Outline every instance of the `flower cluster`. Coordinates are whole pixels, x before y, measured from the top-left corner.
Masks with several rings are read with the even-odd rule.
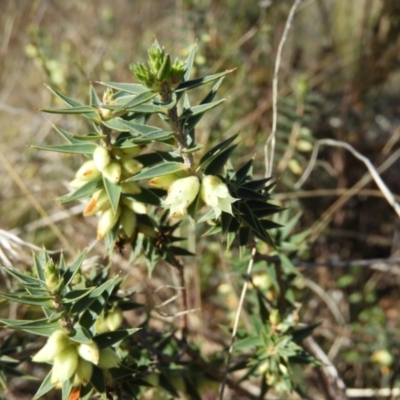
[[[119,365],[120,361],[119,357],[111,347],[100,349],[94,341],[86,343],[79,343],[73,342],[63,330],[57,330],[50,336],[45,345],[37,354],[32,357],[33,362],[48,362],[53,364],[51,378],[51,384],[60,385],[74,376],[74,385],[85,385],[89,382],[92,375],[94,365],[103,370],[107,370],[111,368],[115,368]]]
[[[143,165],[134,158],[142,150],[142,146],[118,147],[107,147],[100,145],[93,151],[93,159],[85,162],[77,172],[74,180],[70,182],[70,186],[74,188],[79,188],[91,181],[102,177],[112,184],[116,184],[120,186],[122,195],[118,207],[113,209],[106,189],[102,188],[94,193],[85,208],[83,214],[85,217],[100,213],[97,231],[97,237],[100,241],[119,221],[121,225],[121,234],[128,238],[133,235],[136,224],[136,212],[144,213],[145,211],[142,206],[125,195],[133,195],[141,192],[141,188],[136,182],[128,181],[127,180],[141,171]]]
[[[220,216],[222,211],[227,213],[232,214],[232,208],[231,204],[237,200],[231,196],[228,188],[221,178],[211,175],[206,175],[203,179],[201,183],[198,177],[190,174],[189,170],[184,167],[176,172],[157,177],[150,180],[149,185],[155,187],[161,188],[168,191],[168,196],[163,202],[164,207],[170,209],[170,216],[177,218],[187,215],[187,210],[199,194],[205,204],[212,207],[215,213],[216,219]]]

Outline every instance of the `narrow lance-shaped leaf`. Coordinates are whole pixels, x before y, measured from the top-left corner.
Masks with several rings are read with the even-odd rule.
[[[194,129],[195,127],[199,122],[205,113],[205,111],[204,111],[188,118],[184,121],[184,125],[185,129],[189,134],[192,140],[192,141],[194,145],[195,140],[194,135]],[[208,94],[202,101],[199,105],[213,104],[211,103],[215,96],[216,95],[221,83],[222,83],[223,78],[220,78],[209,93]],[[187,111],[185,110],[183,114]]]
[[[183,112],[179,118],[180,120],[189,118],[194,116],[198,114],[204,113],[204,112],[216,107],[220,104],[226,100],[227,99],[222,99],[217,101],[209,103],[191,107],[190,109]]]
[[[90,94],[90,106],[95,107],[97,108],[101,106],[101,101],[98,96],[95,90],[94,89],[93,85],[90,85],[89,96]]]
[[[148,91],[148,88],[140,84],[125,83],[109,82],[103,82],[99,81],[98,83],[105,86],[115,89],[119,91],[124,92],[135,94],[139,94]]]
[[[78,141],[73,144],[61,145],[50,145],[48,146],[34,145],[31,147],[41,150],[56,152],[66,153],[71,154],[83,154],[88,155],[92,154],[97,145],[90,143],[82,143],[82,141]]]
[[[223,72],[211,75],[201,78],[199,78],[191,80],[186,80],[180,83],[180,84],[176,90],[176,92],[179,92],[192,89],[206,84],[214,81],[222,77],[223,77],[232,72],[236,70],[235,69],[231,69]]]
[[[84,106],[80,103],[66,96],[46,85],[45,85],[54,95],[60,99],[66,104],[71,107],[87,107],[85,106]],[[99,114],[95,111],[91,111],[93,112],[88,112],[83,114],[84,116],[97,123],[101,122],[100,121],[100,117]],[[90,108],[93,110],[91,107]]]
[[[110,201],[112,209],[114,214],[116,214],[119,206],[119,204],[121,193],[121,186],[118,184],[111,183],[109,180],[104,177],[103,178],[103,183]]]
[[[239,135],[235,135],[227,139],[220,143],[219,143],[203,155],[200,160],[199,164],[199,168],[203,167],[215,157],[224,149],[230,145],[237,137]]]
[[[127,181],[137,181],[143,179],[150,179],[156,177],[161,176],[179,171],[185,169],[185,167],[182,163],[174,162],[167,162],[154,166],[142,171],[138,174],[128,179]]]
[[[45,378],[40,386],[38,390],[34,396],[32,400],[36,400],[40,398],[50,391],[52,389],[55,387],[55,384],[51,383],[51,380],[52,372],[50,369],[50,371]]]
[[[77,200],[92,195],[94,192],[103,187],[103,182],[101,178],[100,176],[100,178],[90,181],[76,191],[61,197],[57,199],[60,203],[61,204],[65,204],[69,202]]]
[[[212,161],[210,161],[205,169],[204,168],[204,173],[207,175],[216,175],[219,173],[226,163],[237,145],[232,145],[232,146],[213,157]]]

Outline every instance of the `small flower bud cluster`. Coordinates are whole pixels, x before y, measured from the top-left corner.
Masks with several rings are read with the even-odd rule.
[[[155,42],[149,51],[148,67],[143,64],[131,65],[130,67],[137,80],[155,92],[160,92],[164,84],[168,85],[170,89],[174,89],[180,83],[185,71],[185,63],[178,59],[171,65],[171,60],[169,55],[165,53],[164,49],[159,46],[157,42]]]
[[[95,148],[93,155],[93,159],[85,162],[77,172],[74,180],[70,182],[70,186],[74,188],[79,188],[91,181],[97,179],[101,176],[113,184],[119,185],[122,193],[119,205],[116,210],[112,208],[108,194],[105,188],[100,189],[93,194],[86,206],[83,213],[85,217],[99,213],[100,214],[97,230],[97,237],[100,241],[118,222],[121,226],[121,233],[128,238],[132,237],[136,226],[136,213],[137,207],[130,198],[123,195],[131,195],[140,193],[142,188],[135,182],[126,181],[126,180],[140,172],[143,167],[141,163],[134,158],[142,150],[143,146],[115,147],[110,148],[100,145]]]
[[[87,343],[77,343],[72,341],[65,332],[61,330],[57,330],[50,336],[45,345],[37,354],[32,357],[33,362],[48,362],[53,364],[51,378],[51,383],[55,385],[61,385],[75,375],[74,380],[74,385],[81,385],[85,386],[90,380],[93,370],[93,364],[104,370],[117,367],[120,363],[120,359],[112,348],[99,349],[97,345],[94,341]]]
[[[117,330],[121,325],[123,321],[123,316],[122,311],[119,307],[115,307],[108,311],[105,315],[105,313],[101,314],[97,319],[94,326],[97,334],[113,331]]]
[[[59,271],[53,261],[49,261],[46,265],[44,271],[45,282],[47,287],[50,292],[52,292],[56,291],[59,284]]]
[[[169,208],[171,217],[178,218],[187,215],[187,209],[196,198],[199,193],[205,204],[212,207],[215,211],[216,219],[220,216],[222,211],[227,213],[232,214],[232,208],[231,204],[238,200],[231,196],[228,187],[219,177],[210,175],[205,176],[201,184],[197,176],[191,175],[189,170],[182,165],[182,169],[176,172],[157,177],[150,180],[149,185],[155,187],[168,190],[168,196],[163,202],[164,208]]]

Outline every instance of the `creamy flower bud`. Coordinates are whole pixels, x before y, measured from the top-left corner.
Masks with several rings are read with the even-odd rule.
[[[123,182],[120,184],[122,193],[127,194],[137,194],[141,193],[142,190],[140,186],[135,182]]]
[[[150,186],[166,190],[168,190],[172,184],[172,183],[181,178],[187,177],[190,175],[190,171],[182,164],[184,168],[181,170],[171,173],[157,177],[153,178],[148,182]]]
[[[187,207],[193,202],[197,195],[199,191],[200,185],[198,178],[195,176],[191,176],[179,179],[173,182],[170,187],[168,191],[168,195],[163,203],[165,208],[169,208],[171,217],[179,217],[183,216],[187,214]]]
[[[44,275],[47,288],[51,291],[52,291],[57,288],[57,287],[59,283],[59,272],[57,268],[54,263],[51,260],[50,262],[46,264],[44,271]]]
[[[107,315],[105,319],[109,331],[114,331],[118,329],[121,325],[123,321],[123,315],[122,310],[118,307],[116,307],[110,311]]]
[[[128,174],[128,176],[131,176],[136,174],[141,171],[142,167],[143,169],[143,164],[134,159],[127,159],[121,161],[121,165],[124,172]]]
[[[134,200],[133,199],[122,196],[121,200],[124,205],[126,205],[126,206],[137,214],[146,214],[147,212],[146,206],[142,203]]]
[[[49,337],[44,347],[35,355],[31,358],[35,362],[50,362],[61,352],[71,344],[70,340],[68,336],[65,332],[61,330],[57,330]]]
[[[74,381],[74,385],[81,385],[86,386],[89,382],[93,372],[93,365],[92,363],[81,358],[79,358]]]
[[[114,161],[111,161],[102,171],[103,176],[112,183],[118,183],[120,180],[122,171],[121,166],[118,162]]]
[[[99,361],[99,350],[97,344],[93,341],[89,343],[82,343],[78,345],[78,353],[81,358],[92,363],[97,365]]]
[[[97,239],[100,240],[115,226],[118,221],[121,212],[121,208],[119,207],[116,213],[114,214],[113,210],[110,208],[104,211],[103,212],[100,217],[98,222],[97,231]]]
[[[110,207],[110,203],[109,198],[107,192],[103,189],[101,189],[93,194],[91,198],[85,208],[83,212],[83,216],[87,217],[93,215],[99,211],[105,210],[106,209]]]
[[[78,365],[78,359],[79,359],[77,351],[76,346],[72,344],[68,346],[54,358],[54,360],[51,379],[51,383],[55,384],[64,382],[72,377],[76,370]]]
[[[125,206],[121,206],[121,212],[120,221],[122,228],[125,233],[129,239],[133,235],[136,225],[136,216],[134,212],[129,208]]]
[[[73,179],[70,183],[69,181],[69,186],[73,188],[79,188],[81,187],[88,182],[99,177],[101,173],[100,172],[96,167],[93,160],[89,160],[83,164],[80,168],[75,175],[75,179]]]
[[[104,313],[97,318],[95,323],[94,325],[96,333],[98,334],[102,333],[110,331],[109,330],[108,326]]]
[[[204,177],[200,191],[202,200],[208,205],[214,209],[217,218],[220,216],[222,211],[227,213],[232,214],[232,208],[231,204],[239,199],[234,198],[230,195],[229,190],[227,186],[220,178],[216,176],[209,175]]]
[[[111,161],[111,157],[107,148],[103,146],[97,146],[93,153],[93,160],[96,167],[98,171],[102,171],[110,162]]]
[[[119,157],[124,158],[132,158],[136,156],[147,146],[143,145],[140,145],[142,146],[136,145],[138,146],[114,147],[112,150],[112,154]]]
[[[105,108],[100,107],[98,110],[102,120],[105,121],[107,121],[112,118],[112,110]]]
[[[112,348],[108,347],[100,350],[100,354],[99,361],[97,365],[100,369],[106,369],[115,368],[119,366],[120,360],[118,356]]]
[[[89,181],[94,179],[100,176],[100,171],[97,169],[93,160],[88,160],[79,168],[75,175],[75,179],[86,181]]]

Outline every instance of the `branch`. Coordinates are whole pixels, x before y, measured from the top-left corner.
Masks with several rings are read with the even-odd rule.
[[[234,324],[231,338],[231,342],[228,353],[228,357],[224,377],[221,385],[220,394],[220,400],[223,400],[224,390],[227,383],[229,367],[232,356],[233,348],[235,340],[239,322],[241,310],[242,310],[245,297],[247,290],[248,284],[248,280],[246,280],[243,286],[241,296],[239,301],[238,310],[237,310]],[[248,276],[250,276],[251,272],[254,262],[256,253],[256,249],[255,244],[251,253],[251,257],[248,266],[246,274]]]
[[[276,137],[277,119],[278,113],[277,109],[278,91],[278,77],[280,65],[282,57],[282,53],[283,47],[285,43],[297,8],[302,0],[295,0],[292,6],[287,19],[282,37],[278,46],[278,49],[275,61],[275,65],[273,79],[272,108],[273,108],[272,123],[272,129],[264,147],[265,161],[265,165],[266,171],[265,176],[267,177],[271,176],[273,167],[273,161],[275,149]]]
[[[392,207],[400,218],[400,204],[396,202],[396,200],[394,196],[386,185],[383,181],[378,172],[371,162],[368,158],[364,156],[356,150],[349,144],[344,142],[331,139],[320,139],[317,143],[313,150],[309,165],[301,178],[298,183],[296,183],[295,187],[298,188],[303,184],[309,175],[318,153],[319,147],[321,145],[325,145],[344,148],[351,152],[355,157],[364,163],[373,179],[378,187],[381,191],[388,202]]]

